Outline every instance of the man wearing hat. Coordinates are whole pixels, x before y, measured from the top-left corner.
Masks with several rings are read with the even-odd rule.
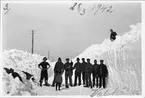
[[[69,83],[71,87],[72,85],[72,69],[73,71],[72,65],[73,64],[69,63],[69,58],[66,58],[66,63],[64,64],[65,76],[65,84],[66,88],[69,88],[68,81],[69,78]]]
[[[87,84],[85,82],[85,68],[87,63],[85,62],[85,58],[82,58],[82,64],[81,62],[82,68],[82,75],[83,85]]]
[[[41,70],[40,82],[40,86],[42,86],[43,79],[45,79],[45,85],[48,85],[48,72],[47,71],[50,67],[50,65],[47,61],[46,63],[47,58],[45,56],[43,59],[43,63],[42,61],[38,66]]]
[[[83,87],[91,87],[92,88],[91,74],[93,70],[93,67],[91,63],[90,64],[90,59],[87,59],[87,63],[85,69],[85,77],[86,85]]]
[[[73,69],[75,69],[75,79],[74,82],[75,80],[74,85],[75,87],[77,84],[77,78],[79,81],[79,87],[81,84],[81,71],[82,71],[81,67],[81,63],[79,61],[81,60],[78,58],[76,59],[77,61],[74,66]]]
[[[98,78],[99,68],[99,64],[97,64],[97,60],[95,58],[93,68],[93,88],[94,86],[98,87]]]
[[[106,77],[108,77],[108,71],[107,67],[104,63],[104,60],[100,60],[99,73],[99,88],[101,88],[103,84],[103,88],[106,88]]]

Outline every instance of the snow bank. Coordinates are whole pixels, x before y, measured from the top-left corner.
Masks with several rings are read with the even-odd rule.
[[[139,22],[138,24],[130,26],[131,30],[128,32],[126,32],[121,36],[118,35],[115,41],[111,42],[109,38],[104,40],[101,44],[99,44],[93,45],[88,48],[82,53],[78,56],[73,59],[74,63],[75,62],[77,57],[82,58],[90,58],[92,63],[93,63],[94,59],[98,60],[98,63],[100,63],[99,60],[102,59],[104,60],[106,65],[107,65],[109,72],[108,85],[107,89],[113,89],[111,90],[118,89],[120,90],[120,92],[124,89],[128,89],[123,91],[127,92],[125,93],[132,94],[135,90],[135,92],[139,92],[135,94],[141,94],[141,25]],[[115,93],[113,94],[117,94],[119,93]]]
[[[35,76],[33,77],[35,78],[37,83],[39,82],[40,76],[40,72],[41,72],[39,68],[38,69],[38,65],[42,60],[43,56],[42,56],[35,54],[31,54],[27,52],[26,52],[19,50],[14,49],[10,50],[5,50],[3,53],[3,63],[4,67],[8,68],[12,68],[18,73],[19,73],[23,80],[24,82],[25,80],[25,84],[22,84],[17,78],[15,79],[14,80],[12,76],[7,74],[4,69],[3,79],[4,87],[3,86],[4,91],[4,95],[18,95],[16,94],[21,95],[23,95],[21,91],[25,92],[26,95],[27,94],[29,93],[26,93],[27,90],[30,94],[30,95],[33,93],[30,93],[32,89],[36,88],[39,85],[35,83],[34,83],[31,81],[26,80],[25,77],[26,77],[24,73],[20,72],[23,71],[25,71]],[[48,68],[48,76],[51,77],[53,72],[52,70],[52,66],[49,70]],[[51,63],[48,59],[47,63],[48,62],[49,62],[51,66]]]

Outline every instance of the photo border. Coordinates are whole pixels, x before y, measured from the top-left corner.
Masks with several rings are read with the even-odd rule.
[[[86,1],[82,0],[84,2],[106,2],[104,3],[110,2],[108,3],[113,2],[113,3],[128,2],[140,2],[141,4],[141,9],[142,15],[141,20],[142,18],[141,27],[142,27],[141,30],[141,43],[142,51],[141,49],[142,53],[142,66],[141,64],[142,68],[142,95],[138,95],[128,96],[124,95],[120,96],[121,95],[114,96],[116,95],[108,96],[101,96],[101,98],[114,98],[112,97],[117,98],[129,98],[127,97],[134,98],[145,98],[145,87],[144,89],[145,85],[145,64],[144,60],[145,56],[144,53],[145,55],[145,43],[144,45],[145,39],[145,33],[142,32],[145,32],[145,1],[123,1],[125,0],[121,1],[113,1],[115,0],[111,1],[110,0],[104,1],[94,1],[96,0]],[[73,1],[59,0],[60,1],[56,0],[52,1],[53,0],[33,0],[25,1],[21,0],[21,1],[16,0],[12,0],[6,1],[8,0],[2,0],[1,3],[1,20],[0,33],[1,31],[0,36],[0,66],[1,64],[0,73],[1,71],[0,76],[1,77],[3,77],[3,68],[2,64],[3,66],[2,60],[3,60],[2,56],[3,50],[3,42],[2,42],[3,40],[2,35],[3,37],[2,33],[3,33],[2,29],[3,15],[3,3],[13,3],[11,2],[18,3],[49,3],[53,2],[62,3],[68,2],[81,1],[81,0],[71,0]],[[48,97],[57,97],[61,98],[65,97],[69,98],[67,97],[76,97],[81,98],[79,97],[87,98],[91,96],[79,95],[80,96],[75,95],[67,96],[69,95],[63,96],[59,95],[58,97],[58,95],[54,96],[50,95],[52,96],[3,96],[2,93],[3,93],[2,90],[2,78],[0,80],[0,96],[3,97],[9,98],[10,97],[37,97],[41,98]],[[94,97],[96,97],[95,95]]]

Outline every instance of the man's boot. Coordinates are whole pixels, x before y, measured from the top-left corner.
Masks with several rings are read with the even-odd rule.
[[[48,86],[48,83],[46,81],[45,85]]]
[[[67,86],[66,84],[66,88],[69,88],[68,84]]]
[[[40,86],[42,86],[42,82],[40,82]]]

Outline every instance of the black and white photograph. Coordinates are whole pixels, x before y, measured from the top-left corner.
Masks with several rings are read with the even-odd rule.
[[[97,1],[83,1],[79,0],[65,1],[44,1],[38,0],[36,1],[25,2],[17,1],[2,1],[1,12],[2,19],[1,23],[2,29],[2,76],[2,96],[7,96],[73,96],[71,97],[80,96],[96,97],[107,96],[139,96],[143,94],[142,89],[142,43],[142,2],[133,2]]]

